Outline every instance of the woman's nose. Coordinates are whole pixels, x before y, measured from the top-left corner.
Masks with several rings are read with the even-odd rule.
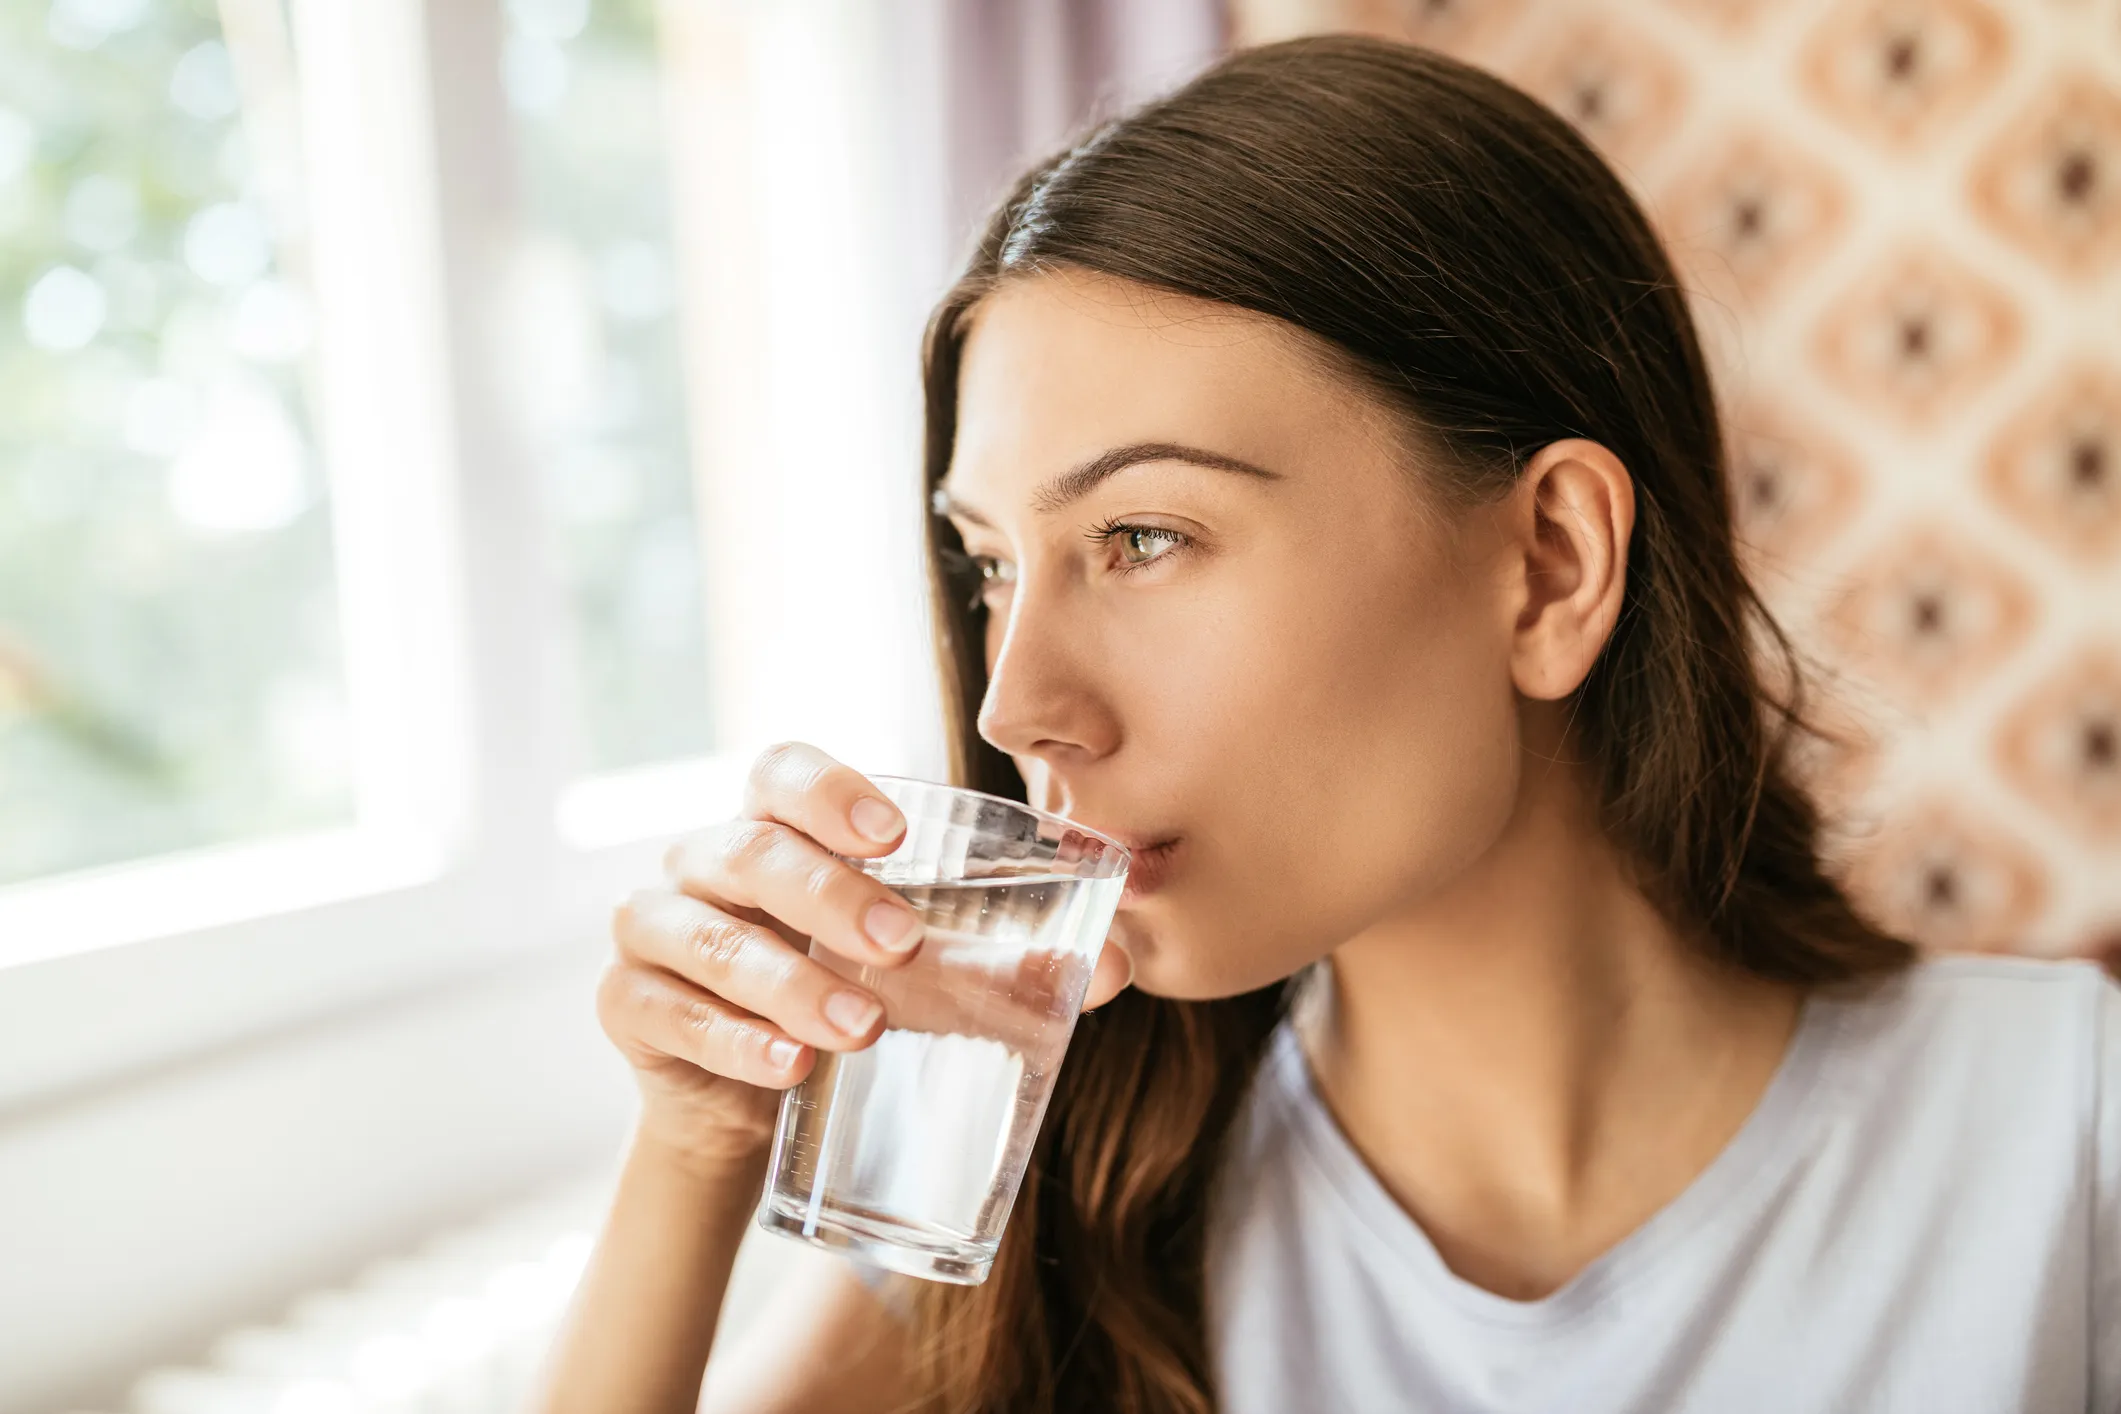
[[[1058,767],[1102,759],[1116,750],[1120,740],[1119,722],[1112,703],[1102,689],[1096,654],[1082,639],[1080,622],[1018,597],[993,660],[977,721],[977,731],[986,742],[1014,758],[1036,757]]]

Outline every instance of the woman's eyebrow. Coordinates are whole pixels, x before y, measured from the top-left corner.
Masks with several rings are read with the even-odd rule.
[[[1103,481],[1129,467],[1150,462],[1177,461],[1269,481],[1282,480],[1281,474],[1232,456],[1176,443],[1146,442],[1115,447],[1049,480],[1033,494],[1032,503],[1037,510],[1049,513],[1063,508],[1085,495]],[[931,498],[932,509],[939,515],[951,516],[992,529],[990,520],[958,501],[945,486],[937,486]]]

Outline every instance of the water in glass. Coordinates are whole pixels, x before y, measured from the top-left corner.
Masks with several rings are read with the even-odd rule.
[[[977,1282],[987,1274],[1123,881],[1042,872],[897,887],[928,925],[915,960],[894,970],[861,967],[813,943],[811,955],[873,991],[885,1003],[887,1028],[872,1048],[842,1055],[821,1051],[815,1070],[783,1103],[761,1225],[897,1270],[944,1281]]]

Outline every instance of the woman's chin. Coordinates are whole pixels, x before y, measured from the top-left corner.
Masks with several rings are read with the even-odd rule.
[[[1116,928],[1112,938],[1126,948],[1133,965],[1130,988],[1160,998],[1184,1001],[1213,1001],[1235,996],[1278,980],[1273,976],[1259,976],[1233,969],[1230,954],[1202,939],[1192,938],[1181,931],[1142,926],[1137,919],[1123,936]]]

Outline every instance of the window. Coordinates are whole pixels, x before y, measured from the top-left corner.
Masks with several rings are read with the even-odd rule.
[[[514,273],[518,395],[552,522],[555,557],[571,614],[585,766],[596,773],[707,753],[714,742],[700,552],[680,354],[661,64],[651,0],[507,0],[501,65],[515,142],[521,244]]]
[[[0,6],[0,884],[195,847],[347,822],[353,814],[330,504],[316,454],[309,395],[316,373],[300,155],[291,147],[293,81],[287,36],[274,7],[230,7],[246,24],[224,31],[211,0],[63,0]]]
[[[614,898],[654,876],[669,836],[733,810],[749,753],[776,736],[804,736],[871,770],[939,770],[920,569],[915,351],[926,304],[945,279],[932,176],[891,156],[934,146],[891,125],[935,121],[899,94],[934,45],[868,7],[660,6],[648,0],[57,0],[0,7],[0,1008],[0,1105],[545,949],[578,952],[604,930]]]

